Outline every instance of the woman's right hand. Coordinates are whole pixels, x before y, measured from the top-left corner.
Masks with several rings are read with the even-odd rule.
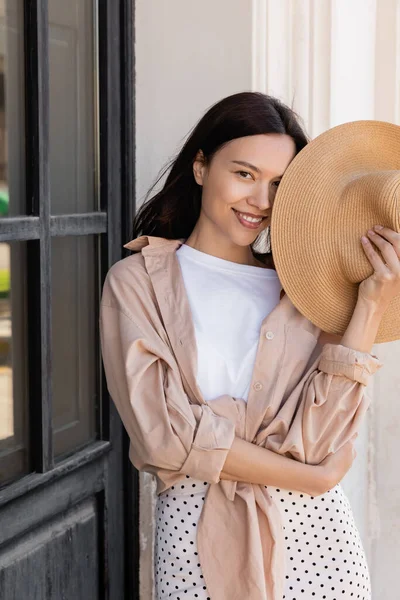
[[[322,489],[321,493],[324,493],[331,489],[341,481],[351,467],[356,456],[356,451],[354,447],[354,443],[358,435],[356,432],[350,440],[334,453],[326,457],[318,466],[318,467],[322,469],[322,478],[321,476]]]

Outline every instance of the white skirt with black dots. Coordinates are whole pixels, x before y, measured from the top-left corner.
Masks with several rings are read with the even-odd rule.
[[[350,504],[341,487],[338,485],[324,495],[313,497],[298,492],[266,487],[280,510],[286,546],[286,574],[284,600],[371,600],[371,594],[368,568],[358,531],[355,525]],[[156,515],[155,570],[156,600],[172,599],[177,600],[211,600],[206,587],[199,560],[196,542],[196,530],[209,484],[186,476],[185,480],[172,487],[157,498]]]
[[[284,600],[334,600],[347,599],[370,600],[371,596],[369,573],[365,555],[349,502],[340,485],[336,485],[333,489],[322,495],[314,497],[299,492],[267,487],[269,494],[275,501],[281,513],[286,546],[286,578]]]

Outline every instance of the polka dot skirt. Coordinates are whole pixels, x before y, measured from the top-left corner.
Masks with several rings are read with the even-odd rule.
[[[355,525],[350,505],[340,485],[323,495],[315,497],[304,494],[265,486],[281,512],[286,548],[286,574],[284,600],[335,600],[346,599],[371,600],[369,573],[359,534]],[[196,543],[196,530],[209,484],[187,477],[157,498],[156,514],[155,565],[156,600],[172,599],[177,600],[211,600],[204,581]]]
[[[275,501],[281,513],[286,546],[286,578],[284,600],[331,600],[350,599],[371,600],[370,582],[368,568],[359,534],[355,524],[350,503],[339,484],[325,494],[315,497],[297,492],[267,487],[269,494]]]
[[[155,572],[156,600],[162,600],[171,598],[175,600],[211,600],[206,588],[198,555],[196,538],[197,524],[201,513],[209,483],[192,479],[188,477],[157,497],[156,516]]]

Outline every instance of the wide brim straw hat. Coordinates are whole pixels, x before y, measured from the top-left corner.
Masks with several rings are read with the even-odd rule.
[[[315,138],[293,159],[284,174],[274,201],[271,222],[271,244],[276,270],[286,294],[300,312],[323,331],[343,336],[357,303],[359,283],[373,273],[373,269],[363,250],[360,239],[372,227],[379,224],[400,232],[400,126],[380,121],[355,121],[334,127]],[[400,295],[394,298],[383,315],[375,343],[387,342],[400,339]]]

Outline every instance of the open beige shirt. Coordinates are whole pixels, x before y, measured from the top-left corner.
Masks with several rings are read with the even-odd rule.
[[[135,253],[112,266],[106,278],[101,302],[100,325],[102,352],[108,389],[130,438],[130,459],[137,469],[156,475],[158,495],[187,476],[210,483],[197,530],[199,557],[208,591],[213,600],[282,600],[285,570],[284,538],[279,511],[263,485],[220,480],[220,473],[235,436],[306,463],[318,463],[345,443],[357,430],[370,401],[364,392],[368,378],[383,365],[375,356],[339,345],[318,343],[320,330],[298,312],[285,294],[262,323],[248,401],[225,395],[208,402],[204,400],[196,382],[196,345],[193,323],[176,251],[184,241],[142,236],[125,245]]]

